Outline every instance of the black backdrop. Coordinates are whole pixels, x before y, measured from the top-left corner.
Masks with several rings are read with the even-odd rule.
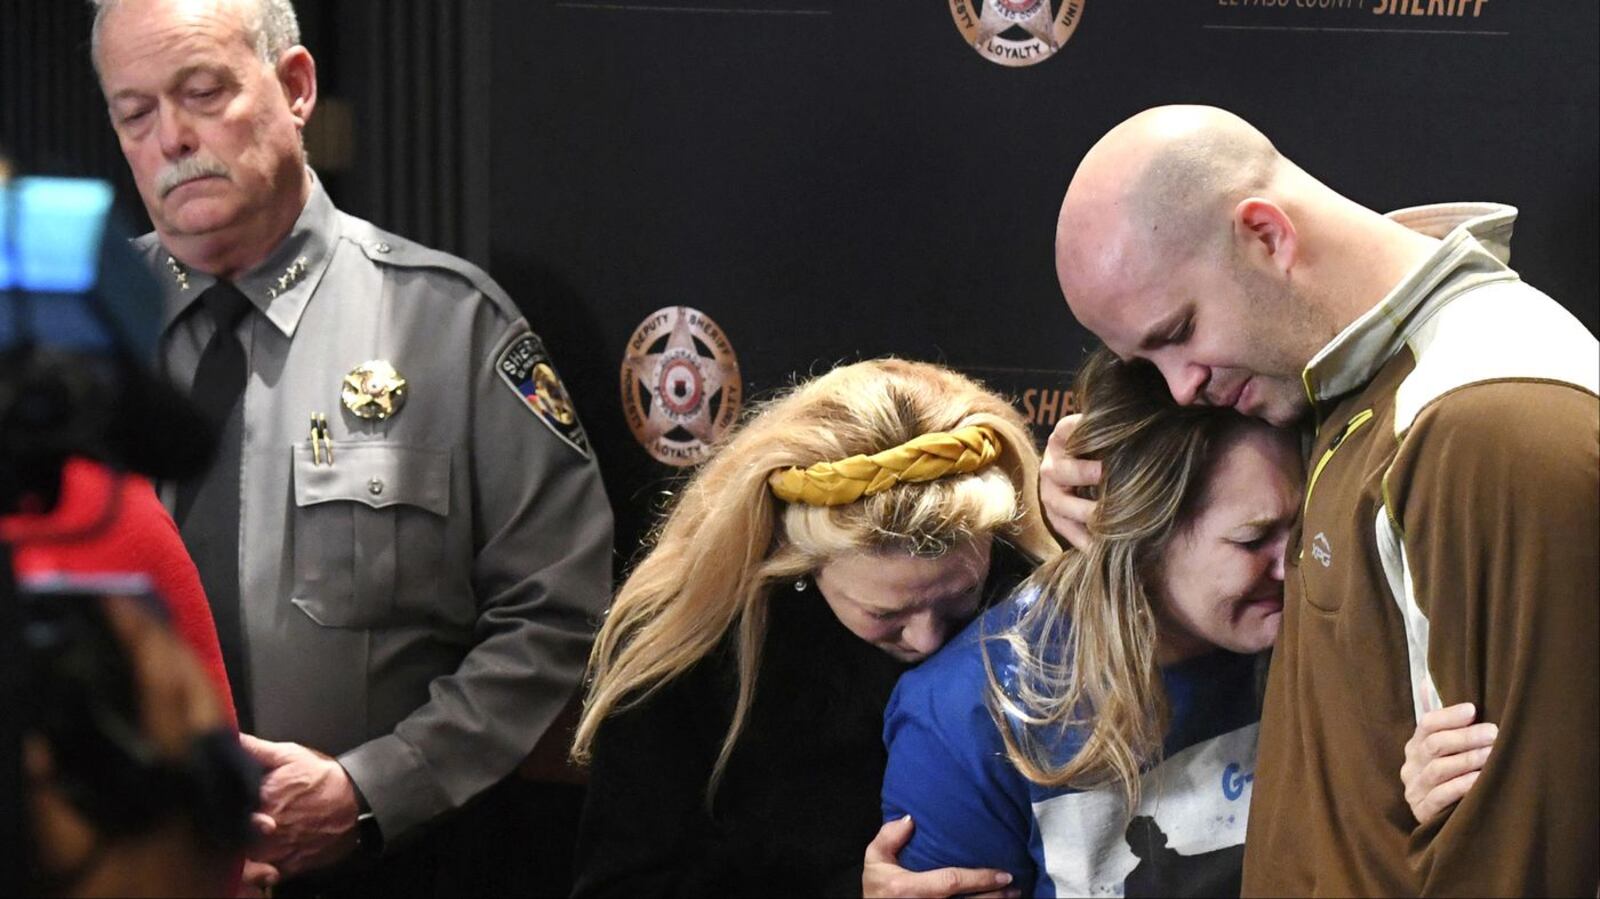
[[[550,341],[598,448],[619,517],[619,551],[629,555],[673,470],[652,460],[625,427],[617,381],[626,339],[659,306],[686,305],[711,315],[731,339],[751,398],[836,362],[891,353],[952,363],[1017,396],[1044,431],[1087,338],[1067,312],[1055,282],[1051,248],[1056,210],[1077,158],[1109,127],[1140,108],[1167,102],[1207,102],[1235,110],[1265,130],[1288,156],[1359,202],[1380,209],[1451,200],[1497,199],[1522,209],[1512,260],[1526,278],[1568,305],[1593,332],[1597,321],[1597,34],[1600,6],[1591,0],[1489,0],[1458,15],[1380,15],[1381,0],[1290,0],[1268,6],[1236,0],[1085,0],[1076,33],[1052,58],[1023,69],[993,64],[965,43],[946,2],[812,0],[621,3],[500,1],[494,5],[491,267]]]
[[[1359,202],[1380,209],[1447,200],[1502,200],[1522,209],[1512,263],[1595,330],[1600,326],[1600,117],[1600,4],[1590,0],[1078,0],[1077,28],[1055,55],[1028,67],[1004,68],[968,46],[945,0],[297,0],[307,43],[319,59],[324,100],[309,138],[315,163],[339,204],[386,227],[475,259],[502,282],[550,345],[595,443],[619,517],[618,564],[632,555],[662,493],[682,471],[653,460],[627,428],[618,383],[626,343],[637,325],[659,307],[687,305],[715,319],[737,355],[747,400],[835,363],[890,353],[949,362],[1014,395],[1042,432],[1065,407],[1061,393],[1086,341],[1059,297],[1050,256],[1055,212],[1075,162],[1099,134],[1135,110],[1165,102],[1225,105],[1258,124],[1295,160]],[[77,0],[0,0],[0,137],[31,169],[109,175],[128,187],[86,59],[87,8]],[[137,220],[137,200],[125,192],[121,206]]]

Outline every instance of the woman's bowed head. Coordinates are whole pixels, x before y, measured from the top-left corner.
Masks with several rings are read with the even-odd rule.
[[[1012,683],[991,682],[991,702],[1015,725],[1001,728],[1014,764],[1034,783],[1085,787],[1116,784],[1137,809],[1140,769],[1158,754],[1168,725],[1160,669],[1216,648],[1248,655],[1270,649],[1278,634],[1283,610],[1284,558],[1301,491],[1300,461],[1294,436],[1228,410],[1178,407],[1168,399],[1152,366],[1122,363],[1104,349],[1091,355],[1080,371],[1078,393],[1087,409],[1074,435],[1073,455],[1102,462],[1103,471],[1085,549],[1064,554],[1036,571],[1030,586],[1039,599],[1029,604],[1017,625],[1000,635],[1017,659]],[[1083,749],[1062,765],[1058,737],[1093,709]]]
[[[1037,560],[1058,552],[1037,508],[1038,458],[1025,422],[1005,400],[955,372],[926,363],[886,359],[842,366],[756,409],[684,488],[655,537],[653,548],[623,585],[591,654],[591,683],[572,755],[586,760],[600,721],[641,701],[732,637],[738,661],[738,698],[710,791],[736,742],[752,701],[770,609],[798,579],[813,578],[835,616],[851,633],[904,663],[920,662],[977,612],[996,536]]]

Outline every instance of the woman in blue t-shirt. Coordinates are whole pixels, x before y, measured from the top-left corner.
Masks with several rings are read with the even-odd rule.
[[[890,757],[883,792],[885,820],[913,817],[916,831],[898,861],[912,871],[950,866],[1002,868],[1025,895],[1238,895],[1259,722],[1259,685],[1283,612],[1284,561],[1302,492],[1303,472],[1296,436],[1234,413],[1176,407],[1167,400],[1157,373],[1099,351],[1080,371],[1077,396],[1085,412],[1073,440],[1073,455],[1102,462],[1102,480],[1088,550],[1067,552],[1041,567],[1013,599],[989,611],[927,663],[902,678],[885,714]]]

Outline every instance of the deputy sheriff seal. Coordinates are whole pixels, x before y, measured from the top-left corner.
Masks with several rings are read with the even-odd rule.
[[[694,466],[708,458],[714,445],[736,421],[744,390],[736,355],[724,331],[704,312],[685,306],[669,306],[654,311],[643,320],[628,340],[621,368],[621,399],[627,422],[637,442],[657,461],[676,467]]]
[[[513,342],[502,352],[496,364],[497,371],[502,379],[523,401],[530,411],[558,437],[582,455],[588,457],[590,453],[588,440],[568,394],[540,340],[532,334],[526,334]]]
[[[967,43],[984,58],[997,64],[1012,67],[1031,66],[1050,58],[1068,42],[1080,22],[1086,0],[949,0],[952,17]]]

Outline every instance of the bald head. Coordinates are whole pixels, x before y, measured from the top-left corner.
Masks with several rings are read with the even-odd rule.
[[[1142,359],[1158,367],[1178,403],[1226,406],[1282,425],[1304,412],[1303,368],[1340,330],[1368,310],[1432,250],[1433,241],[1345,198],[1280,155],[1262,133],[1232,113],[1208,107],[1167,105],[1142,112],[1112,129],[1086,153],[1066,193],[1057,226],[1056,263],[1062,290],[1076,318],[1121,357]]]
[[[1078,299],[1092,303],[1102,279],[1126,280],[1130,276],[1166,278],[1173,267],[1199,253],[1219,251],[1229,238],[1229,211],[1240,199],[1265,189],[1282,159],[1264,134],[1236,115],[1217,108],[1198,106],[1163,106],[1141,112],[1110,130],[1084,157],[1069,186],[1058,220],[1056,244],[1058,275],[1075,312]]]
[[[1169,106],[1147,110],[1118,125],[1095,144],[1078,167],[1063,203],[1057,227],[1056,264],[1062,290],[1075,317],[1121,357],[1143,359],[1160,369],[1178,403],[1225,406],[1281,424],[1299,415],[1301,366],[1331,333],[1324,322],[1307,319],[1312,312],[1299,293],[1297,227],[1287,209],[1303,209],[1303,173],[1282,157],[1262,133],[1232,113],[1211,107]]]

